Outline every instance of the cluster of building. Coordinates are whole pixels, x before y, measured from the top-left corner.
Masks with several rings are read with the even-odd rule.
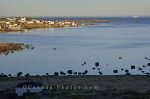
[[[22,25],[17,23],[17,18],[3,18],[5,19],[1,19],[0,22],[0,30],[2,31],[6,31],[10,30],[10,31],[14,30],[18,31],[16,30],[23,30],[24,29]]]
[[[49,27],[53,28],[60,27],[76,27],[77,25],[78,24],[74,21],[52,21],[37,19],[32,18],[20,17],[13,17],[9,18],[1,18],[0,21],[0,31],[8,31],[6,30],[11,31],[18,31],[25,30],[27,25],[34,26],[36,28],[37,25],[37,28],[40,28],[41,25],[41,29],[43,27],[51,28]],[[32,30],[32,27],[31,28]]]

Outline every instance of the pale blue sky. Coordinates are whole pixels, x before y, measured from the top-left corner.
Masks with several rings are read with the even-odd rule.
[[[0,16],[150,16],[150,0],[0,0]]]

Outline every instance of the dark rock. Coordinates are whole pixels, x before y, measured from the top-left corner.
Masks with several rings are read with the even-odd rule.
[[[147,73],[145,74],[149,76],[150,74],[150,73]]]
[[[72,70],[68,70],[67,73],[71,75],[73,72]]]
[[[124,74],[127,75],[131,75],[131,73],[127,72],[129,73]]]
[[[121,57],[117,57],[121,60],[123,58]]]
[[[46,76],[49,76],[49,73],[46,73]]]
[[[148,60],[150,59],[147,57],[143,57]]]
[[[60,75],[65,76],[67,74],[61,71],[60,74]]]
[[[77,72],[73,72],[74,76],[75,75],[79,74]]]
[[[150,66],[150,63],[148,63],[147,66]]]
[[[91,69],[95,70],[97,68],[94,67]]]
[[[79,72],[78,71],[78,75],[81,75],[83,73]]]
[[[129,70],[125,70],[126,73],[129,73]]]
[[[53,50],[56,50],[56,48],[53,48]]]
[[[99,62],[96,62],[95,65],[97,68],[99,66]]]
[[[60,73],[56,72],[55,71],[54,76],[59,76],[59,74]]]
[[[26,77],[30,77],[31,76],[28,72],[25,76]]]
[[[142,68],[138,68],[138,70],[142,70]]]
[[[114,73],[118,73],[118,70],[113,70]]]
[[[17,75],[17,77],[20,77],[23,73],[22,72],[18,72]]]
[[[131,65],[131,69],[135,69],[135,66],[133,65]]]
[[[101,75],[104,74],[100,71],[98,72],[100,76]]]
[[[88,72],[88,70],[86,70],[81,74],[86,75]]]
[[[123,69],[122,67],[121,71],[125,70]]]

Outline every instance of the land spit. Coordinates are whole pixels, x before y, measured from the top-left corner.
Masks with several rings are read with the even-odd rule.
[[[20,77],[4,78],[0,78],[0,90],[9,89],[15,89],[16,85],[19,83],[29,81],[33,81],[37,82],[39,81],[44,85],[55,86],[56,89],[54,90],[49,89],[47,95],[52,96],[54,96],[49,99],[53,99],[55,96],[55,99],[59,99],[59,98],[64,99],[150,99],[150,77],[148,76],[138,76],[134,75],[130,76],[122,76],[124,75],[119,76],[115,76],[111,75],[113,76],[60,76],[54,77],[56,76],[34,77],[27,77],[29,78],[24,77]],[[70,89],[61,89],[61,86],[68,86]],[[81,86],[80,89],[72,89],[71,90],[71,86],[75,87]],[[79,98],[71,98],[73,95],[73,97],[77,96]],[[60,93],[64,93],[62,94],[60,96]],[[68,97],[70,98],[65,98]],[[42,99],[44,98],[39,98]],[[56,97],[57,94],[57,98]]]

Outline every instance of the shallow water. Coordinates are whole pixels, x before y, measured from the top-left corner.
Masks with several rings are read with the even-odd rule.
[[[26,31],[27,32],[16,33],[0,34],[0,42],[28,43],[34,45],[35,49],[33,50],[26,50],[22,52],[17,52],[10,54],[6,56],[2,55],[0,57],[0,73],[2,72],[7,74],[10,73],[14,75],[18,72],[22,71],[23,73],[38,74],[44,75],[47,72],[52,75],[56,71],[62,71],[66,72],[67,70],[71,69],[76,72],[82,72],[85,70],[89,70],[88,75],[97,75],[99,70],[94,70],[91,68],[95,67],[95,62],[100,62],[100,68],[104,75],[112,75],[114,69],[118,69],[120,74],[125,74],[125,72],[120,70],[121,68],[128,69],[133,74],[143,74],[137,68],[148,63],[149,62],[143,58],[146,57],[150,57],[150,18],[140,18],[136,19],[130,18],[110,18],[108,19],[115,20],[110,23],[106,23],[94,24],[94,25],[75,28],[70,28],[48,29],[41,29]],[[136,65],[136,70],[130,70],[130,65]],[[143,68],[143,71],[150,72],[150,67],[146,67],[148,68]],[[82,67],[83,62],[88,62],[83,66]],[[122,59],[117,58],[122,56]],[[52,49],[56,47],[56,50]]]

